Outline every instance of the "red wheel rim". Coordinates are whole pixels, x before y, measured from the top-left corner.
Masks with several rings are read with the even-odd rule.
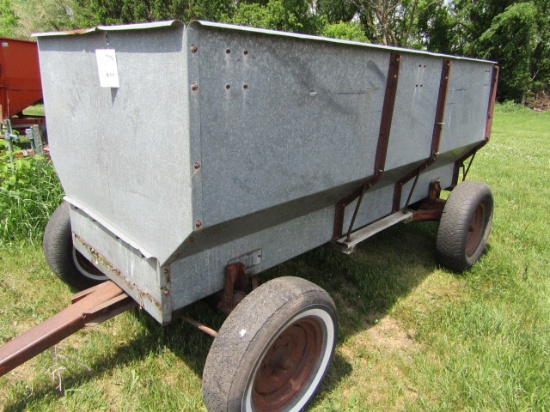
[[[476,251],[482,239],[484,230],[485,222],[485,207],[481,202],[476,208],[473,215],[469,225],[466,240],[466,253],[469,257]]]
[[[315,372],[323,346],[323,330],[318,319],[310,316],[300,319],[285,329],[270,347],[262,360],[256,372],[252,390],[252,403],[257,411],[269,411],[280,410],[289,405],[303,392]]]

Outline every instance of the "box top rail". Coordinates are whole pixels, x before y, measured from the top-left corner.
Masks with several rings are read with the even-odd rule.
[[[235,30],[277,36],[325,42],[363,47],[407,53],[449,58],[456,60],[472,61],[496,64],[496,62],[482,59],[442,54],[421,50],[391,46],[347,40],[297,33],[286,32],[266,29],[200,20],[191,21],[188,26],[192,26],[196,25],[226,30]],[[123,31],[130,30],[146,30],[185,25],[181,20],[167,20],[154,22],[129,24],[112,26],[99,25],[91,28],[55,32],[33,33],[31,37],[40,37],[80,35],[98,32]]]

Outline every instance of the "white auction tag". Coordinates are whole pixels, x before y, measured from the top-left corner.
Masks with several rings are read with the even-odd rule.
[[[99,73],[100,83],[100,87],[111,88],[120,88],[118,70],[115,51],[114,49],[96,49],[96,55]]]

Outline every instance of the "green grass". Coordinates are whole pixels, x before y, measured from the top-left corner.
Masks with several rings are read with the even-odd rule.
[[[550,409],[550,288],[549,271],[550,229],[547,217],[550,169],[550,112],[538,113],[503,105],[496,110],[492,141],[477,156],[469,177],[491,185],[495,199],[495,213],[488,251],[470,271],[458,276],[435,264],[436,223],[396,226],[364,242],[356,253],[346,256],[324,246],[267,272],[264,276],[296,275],[305,277],[327,289],[337,302],[340,319],[339,342],[333,364],[309,409],[313,411],[458,411],[542,411]],[[138,309],[75,335],[0,379],[0,407],[7,411],[156,410],[204,410],[200,393],[201,373],[211,339],[180,321],[163,328]],[[50,273],[38,247],[11,245],[0,252],[0,341],[6,341],[63,308],[72,293]],[[217,328],[223,319],[200,302],[189,309],[189,315]]]
[[[54,169],[50,161],[43,156],[21,157],[15,157],[13,163],[9,159],[11,154],[2,148],[8,144],[1,139],[0,144],[0,246],[7,247],[15,243],[26,242],[40,244],[44,227],[49,217],[61,201],[63,193]],[[17,149],[13,152],[22,152]]]

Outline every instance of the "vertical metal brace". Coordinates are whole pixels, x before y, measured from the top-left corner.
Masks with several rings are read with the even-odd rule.
[[[362,185],[348,196],[340,201],[336,204],[334,221],[333,238],[336,239],[342,237],[345,208],[356,199],[359,198],[351,221],[347,233],[347,238],[351,234],[362,200],[366,191],[370,189],[383,175],[385,167],[395,103],[400,69],[401,58],[400,54],[396,52],[392,52],[390,56],[387,80],[377,146],[374,167],[373,175],[366,180]]]
[[[473,157],[477,151],[488,143],[490,139],[494,112],[494,108],[496,100],[496,93],[499,74],[499,67],[494,64],[493,69],[491,83],[491,89],[487,112],[486,125],[483,141],[478,145],[464,155],[455,162],[454,171],[452,181],[452,187],[457,185],[461,167],[464,171],[462,180],[465,180],[468,172],[473,161]],[[471,156],[472,158],[466,170],[464,168],[464,161]]]
[[[4,123],[5,127],[4,136],[5,140],[8,142],[8,151],[11,153],[9,157],[10,163],[13,163],[14,161],[13,151],[14,149],[13,145],[13,141],[18,141],[19,136],[18,135],[13,133],[13,131],[10,119],[5,119],[3,123]]]
[[[43,155],[43,138],[42,134],[38,125],[33,125],[30,129],[26,129],[26,135],[31,143],[31,147],[34,154]]]
[[[244,264],[240,262],[227,265],[225,272],[225,286],[221,301],[218,304],[218,309],[226,314],[230,313],[246,295],[246,291],[248,287],[248,277],[246,273],[246,269]]]
[[[416,178],[408,196],[405,208],[408,207],[417,183],[419,175],[432,164],[434,163],[439,153],[441,139],[444,123],[446,105],[448,94],[448,85],[451,74],[452,62],[448,59],[443,60],[440,81],[437,104],[429,156],[418,167],[395,183],[393,202],[393,212],[399,211],[401,203],[402,187],[413,178]]]

